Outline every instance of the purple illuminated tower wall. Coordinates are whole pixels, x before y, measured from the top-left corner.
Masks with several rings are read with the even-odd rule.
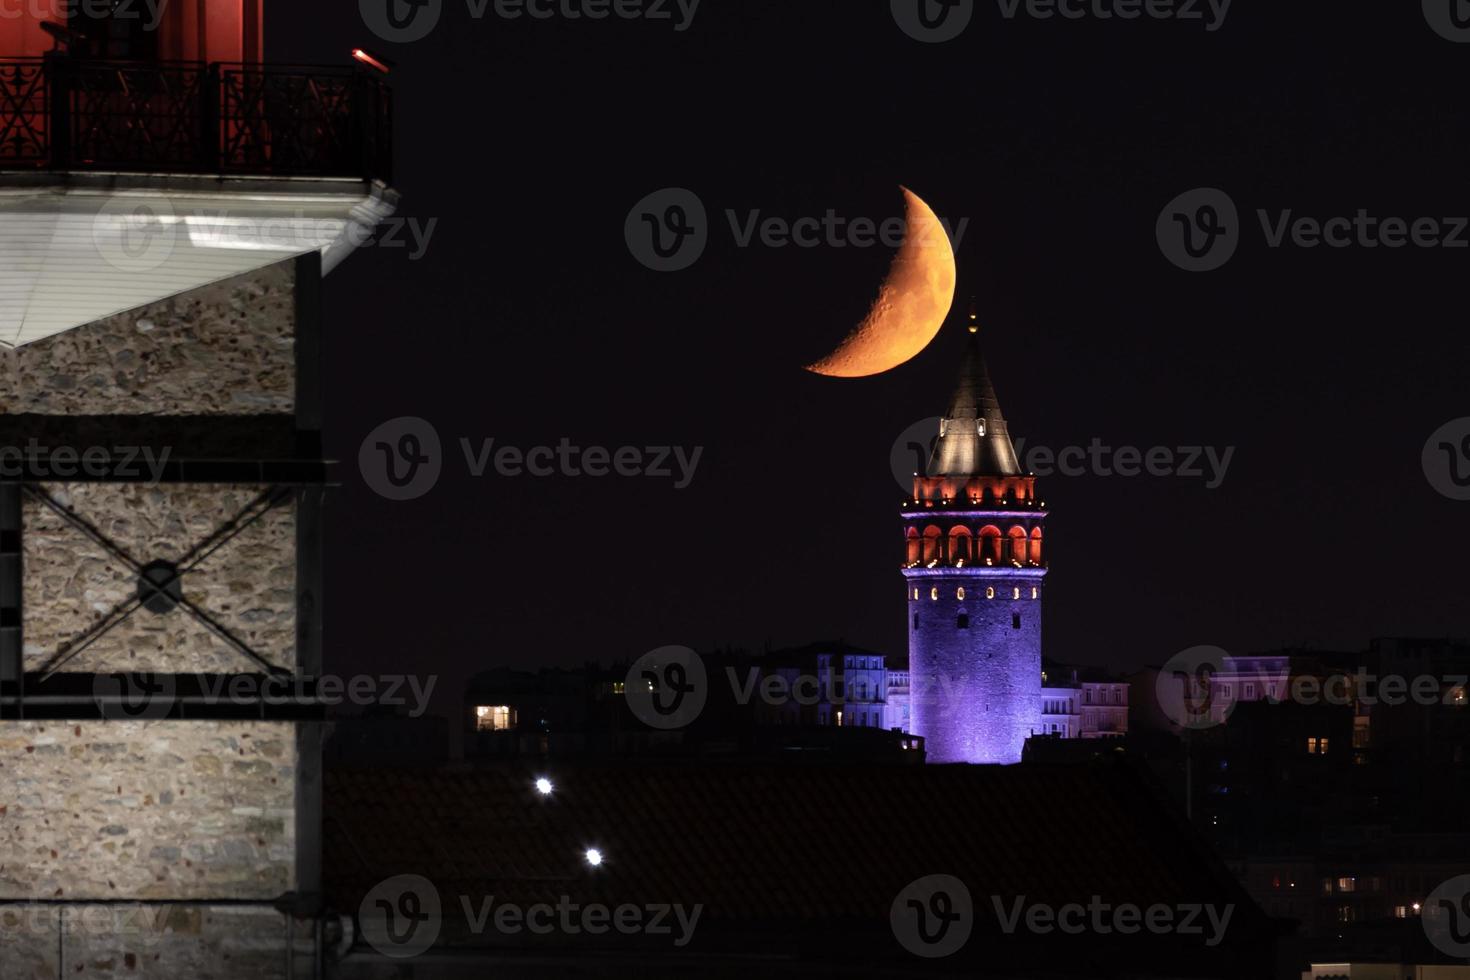
[[[912,732],[924,737],[928,762],[1011,763],[1020,761],[1026,737],[1040,730],[1041,688],[1041,599],[1045,570],[1042,533],[1045,506],[1036,496],[1035,479],[1021,470],[984,361],[972,316],[959,382],[943,420],[925,474],[915,475],[912,499],[904,503],[905,575],[908,613]]]

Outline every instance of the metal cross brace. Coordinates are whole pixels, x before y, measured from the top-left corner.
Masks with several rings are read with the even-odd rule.
[[[255,498],[243,509],[175,562],[175,570],[168,578],[153,585],[155,592],[162,593],[264,515],[290,498],[291,490],[280,487],[270,487]],[[42,681],[49,679],[68,663],[142,606],[145,598],[141,589],[132,598],[117,606],[80,636],[58,649],[42,667]],[[55,513],[141,577],[145,567],[75,512],[61,504],[37,485],[24,483],[23,492]],[[291,671],[272,664],[185,596],[180,596],[176,603],[204,626],[274,676],[291,676]]]

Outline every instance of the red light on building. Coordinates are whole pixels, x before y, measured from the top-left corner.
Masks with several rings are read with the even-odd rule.
[[[390,72],[391,68],[389,63],[374,56],[362,48],[354,48],[352,51],[353,58],[359,62],[367,65],[381,72],[386,74]]]

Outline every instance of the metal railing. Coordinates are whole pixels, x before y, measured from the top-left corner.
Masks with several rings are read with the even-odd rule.
[[[94,61],[52,54],[44,58],[0,59],[0,169],[37,169],[241,175],[339,177],[391,180],[392,93],[381,77],[358,69],[223,63]]]

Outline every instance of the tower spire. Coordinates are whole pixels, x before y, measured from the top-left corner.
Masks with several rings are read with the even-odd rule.
[[[967,335],[957,384],[940,427],[940,433],[927,468],[927,476],[1018,476],[1021,471],[980,346],[978,316],[973,298],[966,322]]]

